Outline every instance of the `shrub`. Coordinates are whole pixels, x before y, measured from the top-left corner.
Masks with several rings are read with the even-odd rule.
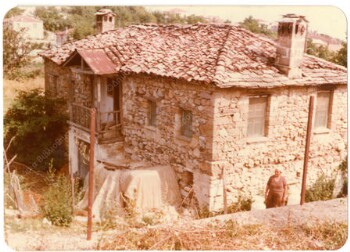
[[[335,183],[335,180],[330,178],[326,178],[325,174],[321,174],[311,188],[307,189],[305,195],[305,201],[308,202],[324,200],[328,200],[332,198],[333,191]]]
[[[239,196],[237,202],[233,203],[227,207],[227,213],[229,214],[244,211],[250,211],[252,206],[253,200],[251,197],[247,197]],[[205,207],[198,211],[198,215],[197,213],[199,219],[212,217],[215,216],[224,214],[224,210],[217,211],[215,212],[211,212]]]
[[[64,138],[67,128],[67,113],[65,109],[66,105],[65,100],[58,98],[50,98],[46,97],[42,89],[34,89],[27,92],[23,91],[19,91],[15,101],[4,116],[5,144],[15,135],[15,138],[11,145],[9,152],[10,156],[18,154],[17,160],[31,166],[35,169],[47,169],[51,159],[55,159],[54,168],[61,167],[66,161]]]
[[[49,171],[47,176],[48,188],[46,192],[44,193],[42,202],[41,209],[45,217],[52,222],[52,224],[59,226],[69,226],[73,219],[72,202],[72,196],[71,185],[69,180],[66,176],[62,175],[55,176],[55,175],[51,167]]]
[[[235,203],[231,204],[228,208],[228,213],[232,213],[244,211],[250,211],[252,206],[253,200],[251,197],[245,197],[239,196],[238,201]]]
[[[348,186],[347,165],[347,157],[346,159],[342,161],[338,168],[342,173],[344,180],[343,186],[341,191],[338,196],[339,197],[344,197],[348,195]]]

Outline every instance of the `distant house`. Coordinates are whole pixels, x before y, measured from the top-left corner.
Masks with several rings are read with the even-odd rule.
[[[178,25],[135,25],[115,30],[111,30],[46,51],[41,54],[45,61],[45,87],[52,95],[66,97],[70,108],[69,151],[70,173],[86,174],[87,167],[81,160],[81,150],[89,146],[89,107],[97,108],[97,137],[95,163],[112,163],[118,152],[123,151],[131,160],[146,160],[154,164],[171,165],[176,174],[183,198],[194,195],[200,207],[206,207],[211,211],[223,208],[224,191],[227,195],[228,204],[236,202],[241,195],[261,196],[267,180],[275,168],[281,169],[287,180],[295,182],[296,187],[300,188],[303,167],[309,96],[315,96],[315,106],[312,141],[310,151],[308,185],[312,184],[320,173],[331,174],[347,154],[347,68],[303,53],[308,23],[303,16],[286,15],[279,25],[277,43],[233,25],[202,24],[182,26]],[[102,22],[114,22],[103,18],[97,18]]]
[[[29,16],[20,15],[18,16],[11,17],[3,20],[5,21],[3,22],[4,26],[8,26],[15,30],[16,31],[21,31],[19,30],[25,29],[24,36],[29,39],[37,40],[41,40],[44,38],[44,34],[43,21],[39,19],[33,18],[35,17]]]

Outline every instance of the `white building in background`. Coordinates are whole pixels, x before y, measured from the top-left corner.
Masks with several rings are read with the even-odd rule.
[[[19,31],[24,28],[25,30],[24,36],[29,39],[34,40],[40,40],[44,39],[44,32],[43,21],[39,19],[37,19],[31,16],[19,15],[20,16],[15,16],[10,18],[4,19],[4,23],[3,21],[4,27],[9,26],[16,31]]]

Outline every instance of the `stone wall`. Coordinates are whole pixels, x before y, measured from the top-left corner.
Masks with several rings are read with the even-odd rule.
[[[253,93],[246,90],[218,90],[214,96],[215,103],[214,114],[213,162],[210,168],[213,176],[216,180],[212,181],[210,193],[211,197],[210,208],[214,209],[223,208],[223,194],[221,172],[223,166],[225,169],[225,178],[227,186],[226,190],[229,204],[236,201],[239,196],[262,196],[269,176],[273,175],[274,169],[278,168],[282,170],[282,175],[286,177],[288,182],[296,187],[301,188],[306,133],[308,116],[309,96],[317,94],[317,88],[281,88],[270,90],[258,90]],[[331,127],[329,131],[313,133],[311,140],[310,155],[307,185],[311,186],[321,172],[331,174],[341,161],[346,157],[347,121],[347,91],[345,86],[339,86],[334,90]],[[269,94],[267,113],[268,121],[268,129],[266,137],[252,139],[247,137],[247,129],[249,102],[249,96],[260,94]],[[298,195],[289,195],[293,197],[301,197]]]
[[[303,167],[309,96],[316,95],[318,87],[290,87],[250,91],[243,89],[220,89],[204,83],[195,82],[191,83],[172,79],[139,74],[124,76],[122,87],[122,117],[125,140],[124,150],[132,159],[147,161],[157,164],[171,164],[177,175],[183,199],[194,194],[200,207],[207,206],[211,211],[223,208],[223,179],[222,175],[224,170],[228,204],[236,202],[239,196],[262,197],[268,177],[272,175],[275,168],[280,168],[289,183],[299,191]],[[326,132],[314,132],[311,141],[308,182],[308,186],[313,184],[320,172],[330,174],[347,155],[347,88],[339,85],[334,91],[330,130]],[[69,69],[60,67],[49,61],[45,61],[45,79],[51,74],[59,75],[59,95],[73,98],[70,100],[86,106],[91,102],[92,86],[90,77],[78,77],[71,74]],[[250,95],[268,94],[268,129],[266,137],[251,139],[246,137]],[[192,138],[180,135],[181,113],[182,109],[192,111]],[[148,114],[149,100],[157,103],[157,126],[148,125]]]
[[[57,76],[57,96],[59,97],[66,98],[68,102],[69,92],[69,84],[71,81],[71,72],[69,68],[66,68],[59,66],[55,63],[47,59],[46,58],[44,62],[45,74],[45,89],[46,91],[50,91],[49,86],[49,76],[52,75]]]
[[[57,76],[57,96],[64,98],[68,101],[76,103],[81,105],[90,106],[92,102],[92,95],[93,85],[95,81],[95,76],[90,74],[72,73],[70,67],[63,67],[56,64],[49,60],[45,59],[45,90],[49,92],[50,95],[52,95],[49,85],[50,79],[50,75]]]
[[[204,206],[209,203],[209,198],[210,176],[203,174],[200,168],[207,162],[211,160],[212,153],[213,115],[213,87],[200,83],[193,83],[189,85],[183,82],[165,78],[157,78],[144,75],[139,77],[129,76],[123,79],[123,128],[125,139],[125,151],[131,155],[133,160],[143,160],[151,162],[155,164],[171,164],[177,173],[182,195],[185,199],[191,190],[192,186],[200,205]],[[181,109],[191,110],[193,115],[192,124],[193,135],[191,138],[180,135],[180,117]],[[157,105],[157,123],[156,127],[147,125],[148,105],[150,100],[155,101]]]

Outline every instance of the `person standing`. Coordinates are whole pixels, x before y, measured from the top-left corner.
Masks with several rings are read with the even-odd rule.
[[[265,200],[266,208],[271,208],[283,206],[286,200],[287,186],[286,180],[285,177],[281,176],[281,172],[279,169],[275,169],[275,173],[269,179],[266,186],[265,195]]]

